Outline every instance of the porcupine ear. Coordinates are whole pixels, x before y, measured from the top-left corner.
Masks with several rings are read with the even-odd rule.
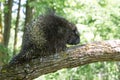
[[[56,13],[54,8],[47,7],[45,13],[48,15],[55,15]]]

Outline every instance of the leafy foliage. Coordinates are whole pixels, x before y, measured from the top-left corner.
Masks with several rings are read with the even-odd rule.
[[[12,54],[10,49],[7,48],[1,44],[0,45],[0,63],[4,63],[8,63],[8,62],[12,56],[11,54]],[[0,64],[0,65],[1,65],[2,64]]]

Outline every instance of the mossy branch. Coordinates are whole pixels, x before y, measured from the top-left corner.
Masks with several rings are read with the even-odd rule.
[[[84,65],[87,64],[96,62],[101,61],[120,61],[120,40],[109,40],[105,41],[102,41],[90,43],[80,46],[76,46],[71,48],[64,52],[62,52],[58,54],[57,53],[53,55],[42,58],[38,58],[30,61],[31,62],[25,63],[21,64],[23,65],[18,65],[20,64],[13,66],[15,65],[10,66],[9,64],[2,67],[1,69],[0,76],[0,80],[21,80],[31,80],[40,76],[44,74],[50,73],[54,72],[63,68],[71,68]]]

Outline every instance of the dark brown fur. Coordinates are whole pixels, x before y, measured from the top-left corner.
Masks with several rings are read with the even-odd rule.
[[[17,64],[21,63],[20,64],[24,62],[29,61],[32,59],[40,57],[48,56],[53,54],[55,53],[59,53],[60,51],[64,51],[66,48],[66,44],[78,44],[80,40],[79,35],[79,34],[75,25],[69,22],[65,19],[57,16],[53,14],[49,14],[47,15],[42,15],[37,18],[37,19],[32,21],[31,23],[26,26],[24,35],[23,36],[23,40],[22,47],[20,53],[13,58],[10,62],[10,64]]]

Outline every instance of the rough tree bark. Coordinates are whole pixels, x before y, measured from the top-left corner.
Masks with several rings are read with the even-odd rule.
[[[48,56],[43,58],[39,58],[32,60],[31,61],[27,63],[23,63],[22,65],[12,65],[12,66],[8,64],[2,67],[1,66],[0,75],[0,80],[21,80],[31,80],[40,76],[41,75],[57,71],[58,70],[64,68],[71,68],[84,65],[87,64],[96,62],[101,61],[120,61],[120,40],[110,40],[106,41],[103,41],[90,43],[79,46],[76,46],[69,49],[63,52],[54,54],[55,55]]]

